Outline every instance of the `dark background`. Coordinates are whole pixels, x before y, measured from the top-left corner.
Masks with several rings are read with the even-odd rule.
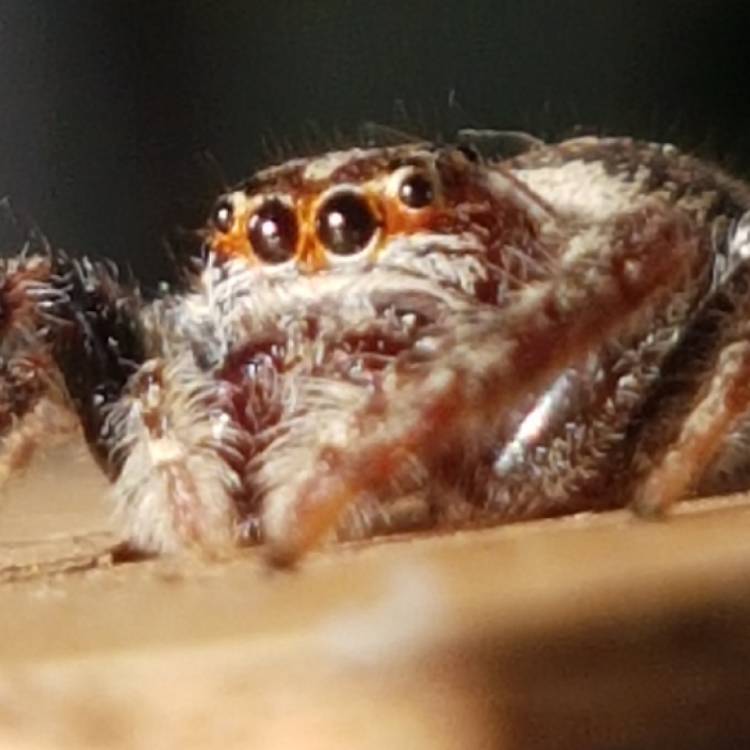
[[[279,146],[288,154],[330,147],[337,131],[350,136],[364,120],[392,124],[424,137],[449,136],[458,126],[524,129],[551,140],[578,132],[621,133],[674,142],[721,162],[739,174],[750,174],[750,13],[747,1],[687,0],[494,1],[436,2],[429,0],[280,0],[154,3],[45,0],[0,0],[0,196],[11,197],[16,211],[39,225],[53,243],[71,251],[111,255],[151,280],[167,271],[165,243],[175,237],[174,227],[198,227],[224,181],[232,183],[275,156]]]

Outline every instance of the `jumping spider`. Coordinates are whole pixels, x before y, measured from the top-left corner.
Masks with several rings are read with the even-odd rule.
[[[71,259],[59,251],[27,252],[2,262],[0,418],[5,436],[4,473],[26,461],[35,443],[54,432],[80,426],[94,456],[113,483],[116,508],[129,543],[139,550],[163,554],[188,547],[215,553],[247,543],[264,542],[273,561],[288,564],[325,538],[359,538],[395,531],[486,524],[630,504],[646,512],[659,512],[686,495],[750,487],[750,411],[750,188],[674,148],[624,139],[582,138],[548,146],[537,144],[512,159],[484,159],[472,147],[420,143],[334,152],[265,169],[220,198],[205,229],[202,263],[185,288],[148,303],[105,262]]]

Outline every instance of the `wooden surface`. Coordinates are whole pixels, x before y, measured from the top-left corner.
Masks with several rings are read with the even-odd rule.
[[[11,487],[0,511],[0,749],[75,748],[471,748],[736,748],[750,745],[750,505],[740,499],[693,503],[665,523],[639,522],[625,513],[579,517],[441,537],[392,541],[326,551],[310,557],[296,573],[270,573],[252,550],[219,565],[184,558],[114,565],[108,550],[115,537],[107,529],[106,489],[87,461],[66,455],[35,466],[27,478]]]

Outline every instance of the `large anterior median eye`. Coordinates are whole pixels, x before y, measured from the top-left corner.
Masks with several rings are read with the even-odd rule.
[[[318,212],[316,224],[316,232],[321,243],[330,251],[339,255],[353,255],[366,248],[377,228],[378,222],[366,200],[357,193],[348,191],[334,194],[323,203]]]
[[[298,237],[298,229],[296,216],[293,209],[277,198],[268,198],[248,219],[247,228],[248,236],[254,252],[260,260],[273,264],[285,262],[295,254]]]

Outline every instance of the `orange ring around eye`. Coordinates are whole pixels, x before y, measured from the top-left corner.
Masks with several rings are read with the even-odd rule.
[[[389,236],[412,234],[431,227],[441,212],[439,206],[433,204],[424,208],[416,209],[405,208],[397,196],[387,196],[383,201],[384,227],[384,235]]]
[[[259,262],[252,251],[245,232],[239,229],[246,221],[244,212],[243,214],[235,218],[235,222],[230,232],[226,233],[217,230],[213,230],[209,243],[210,247],[216,254],[226,258],[233,258],[242,257],[253,263]]]
[[[308,272],[316,272],[329,266],[325,250],[319,240],[315,231],[315,218],[319,201],[318,195],[305,195],[297,201],[297,211],[299,231],[298,245],[295,259],[299,267]]]

